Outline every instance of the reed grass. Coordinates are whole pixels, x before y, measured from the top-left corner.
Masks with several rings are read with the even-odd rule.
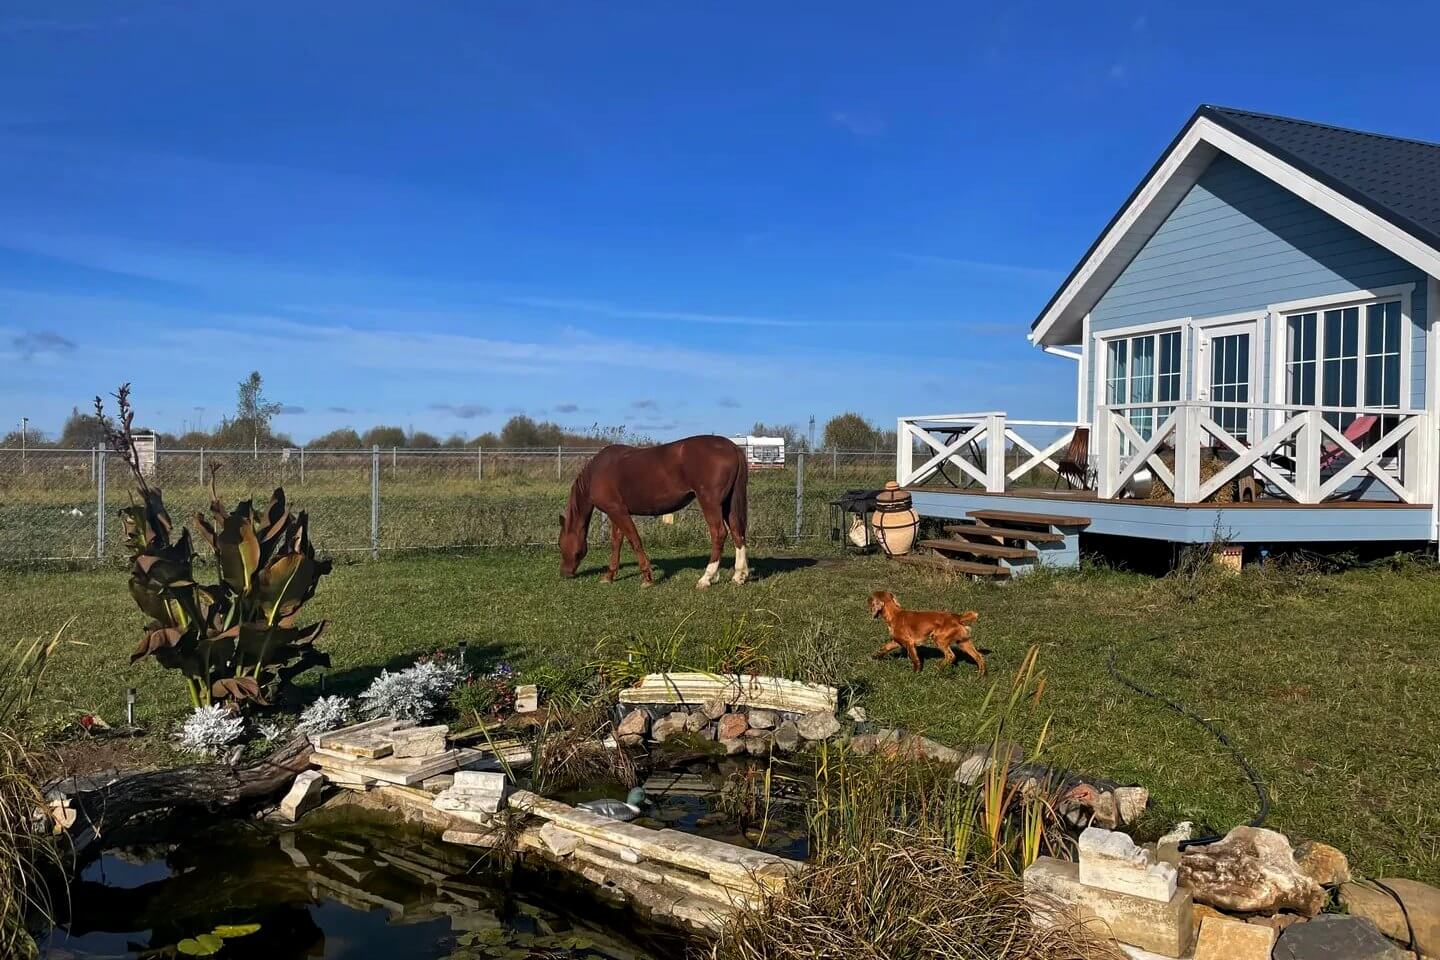
[[[38,817],[45,808],[44,796],[38,782],[37,749],[27,725],[27,714],[51,655],[59,643],[64,627],[48,641],[22,642],[0,652],[0,957],[27,958],[35,956],[36,950],[27,922],[50,917],[50,900],[43,873],[47,861],[58,866],[57,847],[47,842]]]
[[[820,749],[810,816],[812,868],[755,912],[742,914],[711,948],[714,960],[789,960],[793,958],[934,958],[938,960],[1073,960],[1118,956],[1103,941],[1081,929],[1039,930],[1032,926],[1018,875],[1042,853],[1063,854],[1068,845],[1050,786],[1034,778],[1016,778],[1010,762],[996,762],[972,785],[957,780],[954,766],[903,755],[857,754],[843,745]],[[980,712],[972,743],[987,744],[992,757],[1012,758],[1007,737],[1040,710],[1046,683],[1036,648],[1030,648],[1011,681],[993,684]],[[1046,717],[1025,758],[1031,770],[1045,749],[1049,725]]]

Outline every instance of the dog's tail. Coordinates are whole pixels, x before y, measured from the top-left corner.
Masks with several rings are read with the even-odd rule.
[[[955,615],[961,624],[969,624],[978,621],[979,617],[978,612],[972,610],[957,614]]]

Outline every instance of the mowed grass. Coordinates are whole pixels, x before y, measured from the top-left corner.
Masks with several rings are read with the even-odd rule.
[[[641,590],[629,557],[619,582],[605,586],[595,576],[604,558],[591,553],[581,578],[563,581],[552,549],[504,549],[339,564],[308,611],[333,622],[324,644],[334,657],[330,689],[358,690],[381,668],[466,639],[477,660],[507,660],[523,670],[551,663],[586,664],[602,638],[664,639],[679,631],[694,658],[743,622],[749,637],[772,651],[818,620],[825,623],[873,718],[958,743],[969,734],[988,685],[966,664],[947,671],[933,658],[917,677],[902,659],[871,660],[885,629],[866,615],[864,600],[870,589],[890,588],[906,606],[979,610],[977,638],[990,659],[991,679],[1004,683],[1032,643],[1040,646],[1048,684],[1044,703],[1053,716],[1051,757],[1076,769],[1150,787],[1159,819],[1190,819],[1222,831],[1253,816],[1255,799],[1235,762],[1207,732],[1121,686],[1106,671],[1106,658],[1118,645],[1120,669],[1221,724],[1258,767],[1273,795],[1272,827],[1339,845],[1363,871],[1440,880],[1440,661],[1440,574],[1423,565],[1403,564],[1328,575],[1277,571],[1191,583],[1098,569],[1032,576],[1006,586],[966,582],[874,558],[759,556],[757,581],[739,588],[725,580],[705,593],[693,588],[705,558],[657,551],[656,565],[665,575],[653,589]],[[139,687],[139,720],[163,732],[186,710],[182,683],[152,663],[126,663],[140,624],[118,567],[41,572],[0,571],[0,619],[12,639],[49,635],[72,615],[76,620],[47,680],[45,709],[58,725],[93,711],[114,723],[123,717],[125,687]]]

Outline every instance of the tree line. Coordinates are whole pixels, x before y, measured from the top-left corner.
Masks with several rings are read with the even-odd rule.
[[[595,448],[618,442],[641,444],[655,442],[649,437],[632,433],[626,428],[595,425],[584,431],[520,414],[512,416],[498,431],[490,431],[471,438],[455,433],[443,439],[429,432],[392,425],[375,425],[361,432],[349,426],[333,430],[303,444],[313,450],[356,450],[374,447],[415,449],[536,448]],[[193,429],[179,434],[156,430],[157,442],[164,449],[231,449],[257,447],[269,449],[298,446],[288,434],[275,428],[273,421],[284,407],[266,397],[260,372],[253,372],[238,385],[235,411],[212,430]],[[88,449],[105,443],[105,430],[93,413],[74,407],[56,438],[31,430],[13,430],[0,439],[0,447],[17,448],[24,444],[32,448]],[[886,451],[894,448],[895,431],[881,429],[856,412],[844,412],[829,419],[824,426],[822,449]],[[756,422],[749,431],[751,435],[784,437],[789,451],[808,450],[809,440],[797,425]]]

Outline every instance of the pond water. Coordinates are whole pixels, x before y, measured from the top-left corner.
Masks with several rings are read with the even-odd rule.
[[[808,854],[808,826],[804,801],[811,788],[812,766],[747,759],[708,760],[702,759],[639,774],[647,800],[636,823],[653,828],[666,827],[793,859],[805,860]],[[598,783],[558,794],[556,798],[572,804],[594,799],[625,797],[627,789],[620,783]]]
[[[663,960],[685,954],[685,940],[648,926],[631,912],[604,906],[582,884],[562,874],[508,868],[475,850],[441,843],[431,834],[378,814],[345,806],[322,809],[306,818],[303,830],[283,830],[251,821],[222,821],[205,827],[173,822],[125,839],[127,845],[110,850],[88,866],[73,885],[60,923],[40,943],[45,960],[108,958],[146,960],[183,956],[176,947],[228,925],[258,930],[223,939],[216,960],[394,960],[484,960],[488,958],[572,958],[579,960]]]

